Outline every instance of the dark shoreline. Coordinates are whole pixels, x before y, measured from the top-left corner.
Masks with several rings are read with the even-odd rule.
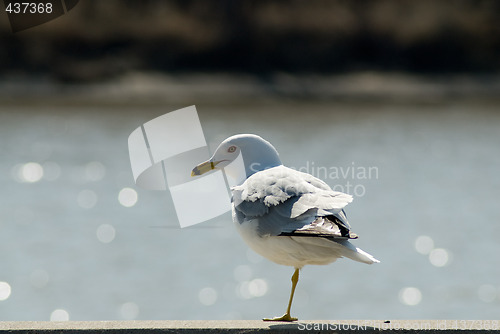
[[[78,5],[67,14],[48,23],[13,34],[4,11],[0,16],[0,73],[4,75],[25,74],[47,75],[60,83],[98,82],[112,78],[117,78],[130,71],[149,71],[176,74],[189,72],[257,74],[261,77],[271,76],[278,71],[297,75],[340,75],[351,72],[400,72],[431,75],[468,73],[473,74],[500,73],[500,2],[493,0],[469,0],[442,2],[430,0],[372,1],[287,1],[273,0],[258,2],[249,0],[208,2],[204,0],[139,1],[129,0],[81,0]]]
[[[52,104],[115,104],[150,105],[166,103],[191,103],[228,104],[262,101],[304,101],[370,103],[379,102],[427,104],[448,101],[480,101],[496,103],[500,100],[500,75],[482,76],[472,75],[434,76],[420,76],[402,73],[391,73],[363,72],[329,76],[309,75],[295,75],[280,73],[264,79],[258,76],[225,74],[209,74],[197,73],[178,75],[168,75],[160,73],[134,72],[106,82],[78,84],[65,84],[43,77],[17,77],[0,80],[0,100],[2,104],[18,104],[48,101]]]

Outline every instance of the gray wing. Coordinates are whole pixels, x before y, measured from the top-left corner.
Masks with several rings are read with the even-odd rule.
[[[256,173],[246,180],[243,184],[232,189],[235,220],[240,223],[249,220],[258,220],[258,230],[260,235],[273,235],[316,236],[332,238],[353,238],[357,236],[350,232],[350,227],[343,208],[352,201],[352,196],[331,190],[329,186],[322,181],[308,174],[299,172],[283,166],[279,166]]]

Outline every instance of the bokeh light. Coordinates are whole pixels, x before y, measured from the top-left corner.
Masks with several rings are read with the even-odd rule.
[[[9,298],[11,294],[11,287],[7,282],[1,281],[0,281],[0,301],[3,301]]]
[[[257,278],[250,281],[244,281],[238,284],[236,291],[237,296],[242,299],[249,299],[257,297],[261,297],[267,294],[268,290],[268,285],[265,279]]]
[[[249,283],[248,287],[250,294],[254,297],[260,297],[266,295],[266,294],[268,290],[268,286],[267,282],[263,279],[258,278],[253,280]]]
[[[417,237],[415,241],[415,248],[418,253],[426,255],[430,253],[433,250],[434,246],[434,242],[432,238],[428,236],[424,235]]]
[[[209,306],[213,305],[217,301],[218,295],[216,290],[210,287],[207,287],[203,288],[199,291],[198,296],[199,300],[202,305]]]
[[[96,233],[97,238],[100,242],[105,243],[109,243],[113,241],[115,237],[116,233],[115,229],[112,225],[108,224],[102,224],[97,228]]]
[[[418,288],[414,287],[406,287],[402,289],[401,289],[399,293],[399,298],[400,302],[406,305],[413,306],[417,305],[421,302],[422,298],[422,294],[420,290]]]
[[[30,162],[23,164],[17,164],[13,166],[11,172],[12,178],[18,182],[25,183],[34,183],[40,181],[44,175],[44,171],[43,167],[39,164],[35,162]]]
[[[436,248],[431,251],[429,255],[429,260],[431,264],[437,267],[441,267],[445,266],[449,263],[450,257],[450,252],[445,249],[440,248]]]
[[[53,311],[50,316],[50,321],[68,321],[69,319],[69,312],[63,309],[57,309]]]
[[[250,280],[252,277],[252,270],[250,266],[246,265],[238,265],[233,271],[233,275],[236,281],[241,282]]]
[[[43,168],[40,164],[33,162],[29,162],[24,165],[21,169],[21,175],[24,182],[32,183],[40,181],[43,176],[44,173]]]
[[[121,205],[125,207],[131,207],[135,205],[137,203],[138,199],[138,195],[136,191],[134,189],[126,187],[127,188],[124,188],[119,192],[118,199]]]

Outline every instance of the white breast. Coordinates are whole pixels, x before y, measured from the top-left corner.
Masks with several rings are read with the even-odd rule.
[[[249,247],[262,256],[278,264],[301,268],[307,264],[325,265],[335,261],[342,256],[342,250],[343,246],[335,242],[321,238],[313,237],[268,236],[270,235],[259,236],[257,232],[258,221],[255,219],[242,222],[243,223],[235,222],[238,231]]]

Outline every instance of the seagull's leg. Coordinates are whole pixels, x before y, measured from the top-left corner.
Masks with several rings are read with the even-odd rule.
[[[298,318],[292,317],[291,318],[290,312],[296,286],[298,282],[299,276],[299,268],[295,268],[294,274],[293,274],[291,279],[292,283],[292,287],[289,302],[286,313],[282,316],[281,317],[269,318],[265,318],[262,320],[267,321],[289,321],[289,322],[298,320]]]

